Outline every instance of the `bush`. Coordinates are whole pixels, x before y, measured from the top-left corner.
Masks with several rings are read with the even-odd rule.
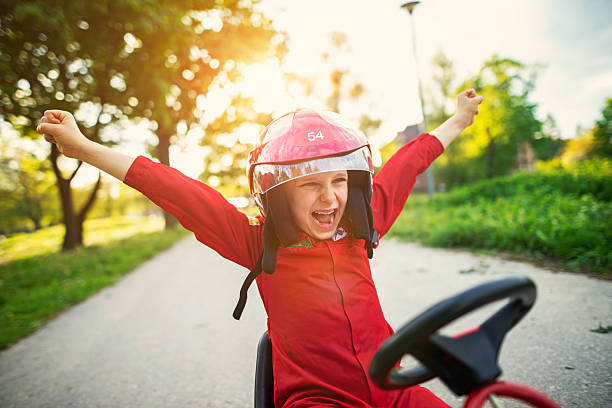
[[[390,233],[403,239],[416,240],[431,246],[482,248],[557,260],[568,268],[591,270],[607,274],[612,268],[612,179],[603,171],[587,167],[577,170],[545,170],[534,173],[519,173],[509,176],[492,179],[457,188],[445,193],[438,193],[432,201],[423,196],[411,197]]]

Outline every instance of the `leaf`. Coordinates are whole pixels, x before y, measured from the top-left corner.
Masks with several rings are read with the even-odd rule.
[[[535,233],[535,234],[540,240],[544,242],[548,242],[549,238],[548,237],[545,233],[540,230],[536,230]]]
[[[600,325],[599,326],[597,329],[592,329],[589,331],[596,333],[606,334],[610,332],[612,332],[612,326],[608,325],[607,327],[604,327]]]

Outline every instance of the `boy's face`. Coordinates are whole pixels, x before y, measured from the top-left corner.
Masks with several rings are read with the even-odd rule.
[[[291,213],[296,227],[301,231],[318,240],[330,239],[334,234],[345,209],[348,192],[348,175],[346,170],[325,172],[306,176],[287,182],[284,186]]]

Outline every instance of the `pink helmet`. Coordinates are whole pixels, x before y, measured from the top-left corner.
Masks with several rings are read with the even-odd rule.
[[[299,109],[283,116],[270,123],[261,134],[259,142],[249,155],[248,179],[251,192],[254,196],[259,207],[262,208],[260,195],[285,182],[306,175],[335,170],[360,170],[373,173],[373,168],[369,145],[363,133],[338,114],[330,111],[322,111],[310,109]]]

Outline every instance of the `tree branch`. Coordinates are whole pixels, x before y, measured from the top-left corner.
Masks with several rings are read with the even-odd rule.
[[[54,173],[55,173],[57,179],[60,183],[68,181],[68,180],[64,178],[58,165],[57,161],[60,153],[58,149],[55,144],[51,144],[51,151],[49,157],[51,161]]]
[[[87,201],[79,212],[78,216],[80,220],[84,220],[86,215],[89,211],[93,205],[97,196],[97,192],[99,188],[101,185],[101,171],[99,171],[98,174],[98,179],[94,187],[91,192],[89,197]]]
[[[78,164],[76,168],[73,173],[72,173],[68,179],[68,182],[71,182],[76,175],[83,162],[80,160],[78,160]]]

